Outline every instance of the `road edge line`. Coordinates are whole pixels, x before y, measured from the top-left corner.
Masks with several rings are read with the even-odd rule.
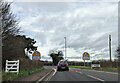
[[[52,75],[50,75],[48,79],[45,81],[48,81],[55,75],[56,71],[56,69],[53,69],[53,71],[54,71]]]
[[[54,70],[52,69],[51,71],[46,74],[35,83],[39,83],[41,81]]]
[[[41,82],[42,81],[51,73],[53,72],[51,71],[55,71],[53,73],[46,81],[48,81],[54,76],[56,72],[55,69],[51,68],[53,69],[45,75],[36,82],[37,83]]]

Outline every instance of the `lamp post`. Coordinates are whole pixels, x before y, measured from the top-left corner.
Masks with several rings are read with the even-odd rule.
[[[111,35],[109,35],[109,49],[110,59],[110,63],[111,61]]]
[[[65,60],[66,58],[66,37],[64,37],[65,41]]]

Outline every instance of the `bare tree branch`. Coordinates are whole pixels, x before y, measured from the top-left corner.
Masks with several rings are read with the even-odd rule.
[[[1,23],[2,31],[1,29],[2,38],[8,37],[9,35],[13,35],[13,36],[18,34],[20,30],[20,28],[18,26],[18,19],[16,19],[16,17],[11,11],[10,7],[11,3],[7,3],[7,2],[0,1],[0,10],[1,10],[0,14],[1,20],[0,19]]]

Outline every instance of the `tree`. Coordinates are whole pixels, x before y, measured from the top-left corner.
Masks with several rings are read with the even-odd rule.
[[[55,49],[51,50],[50,49],[48,56],[50,56],[52,58],[54,66],[55,65],[57,65],[60,60],[64,59],[63,56],[63,52],[62,51],[58,51]]]
[[[38,48],[34,46],[35,43],[32,38],[26,38],[26,36],[22,35],[24,36],[18,35],[16,36],[10,36],[6,38],[4,42],[5,46],[3,46],[2,55],[2,61],[3,65],[2,65],[4,69],[5,67],[5,62],[6,60],[10,60],[24,58],[29,59],[29,57],[25,55],[25,48],[29,48],[28,52],[29,51],[33,51]],[[29,44],[30,47],[28,47]]]
[[[33,45],[37,42],[35,40],[30,38],[26,38],[26,42],[25,40],[26,44],[26,47],[24,47],[28,49],[26,50],[30,53],[32,53],[32,51],[36,51],[37,50],[37,46],[35,46]]]
[[[118,56],[117,57],[120,62],[120,44],[117,49]]]
[[[2,0],[0,0],[0,34],[2,38],[2,64],[4,65],[5,64],[5,60],[8,59],[13,58],[17,53],[17,52],[15,54],[15,51],[16,50],[17,51],[19,51],[14,47],[15,43],[14,41],[13,43],[13,39],[15,39],[15,36],[19,33],[20,29],[18,26],[18,19],[16,19],[16,16],[12,13],[10,8],[11,4],[12,3],[5,2]],[[14,49],[15,49],[14,51],[13,49]],[[14,53],[15,55],[13,55]]]
[[[13,35],[14,36],[19,33],[20,29],[18,26],[18,22],[19,23],[17,18],[16,20],[16,17],[11,11],[10,7],[11,3],[4,2],[1,0],[0,3],[0,11],[1,9],[0,14],[1,28],[2,26],[1,30],[2,28],[1,32],[3,40],[7,37],[9,37],[9,35]]]
[[[30,38],[26,38],[25,36],[18,35],[20,31],[20,27],[18,25],[19,21],[18,23],[18,20],[15,15],[11,12],[11,7],[10,9],[11,3],[4,2],[0,0],[0,34],[2,37],[2,60],[3,68],[5,68],[4,65],[5,67],[5,62],[6,60],[10,60],[18,58],[28,58],[28,56],[25,56],[25,50],[24,50],[26,47],[29,52],[33,51],[37,49],[38,48],[33,45],[37,42],[33,40],[35,39]]]

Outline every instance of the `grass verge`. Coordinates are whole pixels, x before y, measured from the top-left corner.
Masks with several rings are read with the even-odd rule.
[[[111,71],[115,72],[118,71],[118,68],[111,68],[107,67],[103,67],[97,70],[106,71]]]
[[[27,71],[23,70],[25,71],[20,71],[19,74],[14,73],[10,73],[2,72],[2,81],[10,81],[14,79],[22,76],[26,76],[39,71],[45,69],[43,68],[36,68],[32,70],[25,70]]]
[[[91,69],[91,67],[83,66],[68,66],[71,67],[76,68],[87,69]]]

